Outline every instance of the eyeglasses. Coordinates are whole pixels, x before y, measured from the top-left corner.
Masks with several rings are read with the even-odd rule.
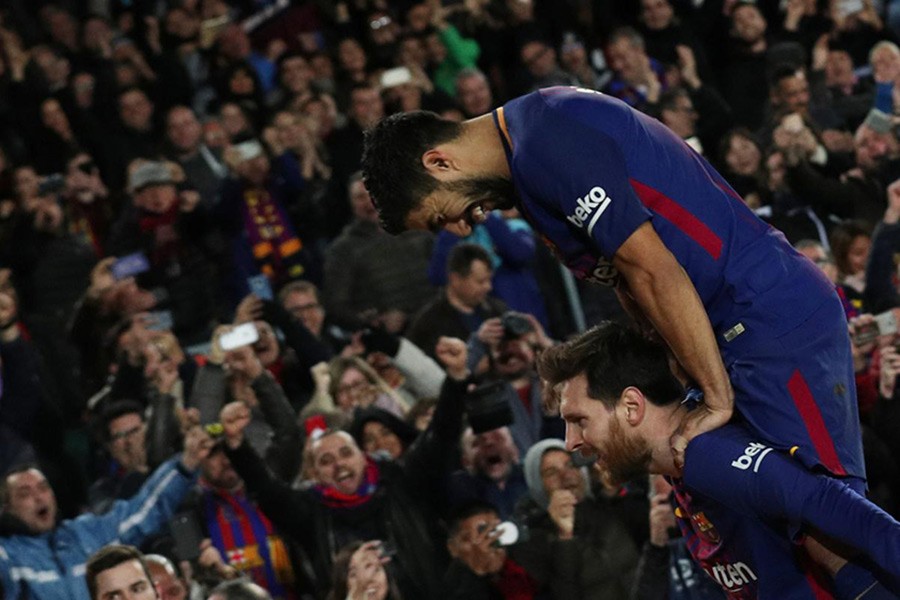
[[[132,436],[144,429],[144,424],[142,423],[134,427],[120,432],[112,433],[110,436],[110,441],[115,442],[123,440]]]
[[[371,384],[365,380],[361,380],[350,384],[343,385],[338,388],[338,394],[347,394],[363,390],[367,388],[371,387]]]
[[[370,21],[369,25],[372,30],[378,30],[391,24],[392,22],[391,18],[387,16],[383,16],[381,17]]]

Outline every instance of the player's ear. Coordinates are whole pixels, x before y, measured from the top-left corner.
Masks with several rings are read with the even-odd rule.
[[[637,388],[630,386],[623,391],[617,406],[621,418],[627,423],[632,426],[637,426],[643,421],[646,407],[646,399],[642,393]]]
[[[443,173],[452,170],[455,166],[452,157],[447,153],[437,148],[426,151],[422,156],[422,163],[427,172],[436,177]]]

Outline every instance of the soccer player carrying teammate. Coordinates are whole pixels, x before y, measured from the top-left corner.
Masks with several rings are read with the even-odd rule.
[[[774,450],[737,418],[725,426],[695,437],[687,447],[683,471],[675,466],[669,439],[691,407],[680,381],[672,374],[664,347],[623,326],[608,322],[596,327],[574,339],[543,352],[539,369],[566,422],[566,449],[597,454],[600,467],[619,483],[648,472],[666,475],[673,485],[679,524],[695,559],[732,599],[812,599],[824,597],[874,599],[897,597],[886,589],[900,581],[900,524],[840,481],[811,473],[789,454]],[[847,544],[841,553],[851,558],[859,551],[867,556],[851,563],[820,545]],[[822,582],[810,558],[822,563],[834,580]],[[806,551],[798,542],[811,532],[816,539],[806,541]]]
[[[844,314],[836,291],[815,266],[792,249],[782,235],[757,218],[711,166],[660,123],[601,93],[571,88],[548,88],[513,100],[490,114],[457,124],[420,111],[386,117],[367,134],[364,161],[365,181],[387,230],[395,234],[406,229],[446,229],[465,236],[491,209],[516,207],[577,277],[615,286],[621,301],[637,320],[657,332],[704,395],[704,403],[687,413],[672,446],[680,452],[692,437],[728,422],[735,404],[755,437],[780,450],[788,451],[809,470],[822,469],[863,493],[865,477],[850,346]]]

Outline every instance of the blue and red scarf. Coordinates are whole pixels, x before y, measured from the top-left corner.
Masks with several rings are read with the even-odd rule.
[[[351,494],[345,494],[330,486],[317,485],[313,489],[319,496],[322,502],[330,508],[353,508],[361,506],[370,501],[378,487],[380,476],[380,471],[377,463],[367,456],[363,480],[357,491]]]
[[[245,573],[256,583],[268,591],[273,598],[281,600],[293,600],[297,597],[292,588],[294,574],[287,548],[267,517],[244,493],[227,494],[206,486],[203,497],[204,520],[212,543],[219,551],[226,563]]]

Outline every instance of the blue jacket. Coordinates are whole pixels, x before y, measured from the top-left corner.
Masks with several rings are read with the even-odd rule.
[[[137,495],[129,500],[115,502],[109,512],[102,515],[85,514],[75,519],[63,521],[53,531],[40,535],[15,535],[0,538],[0,581],[2,585],[2,596],[8,600],[24,598],[90,600],[85,580],[85,563],[93,552],[110,543],[139,544],[162,527],[194,484],[194,477],[187,475],[175,457],[161,465],[145,483]]]

